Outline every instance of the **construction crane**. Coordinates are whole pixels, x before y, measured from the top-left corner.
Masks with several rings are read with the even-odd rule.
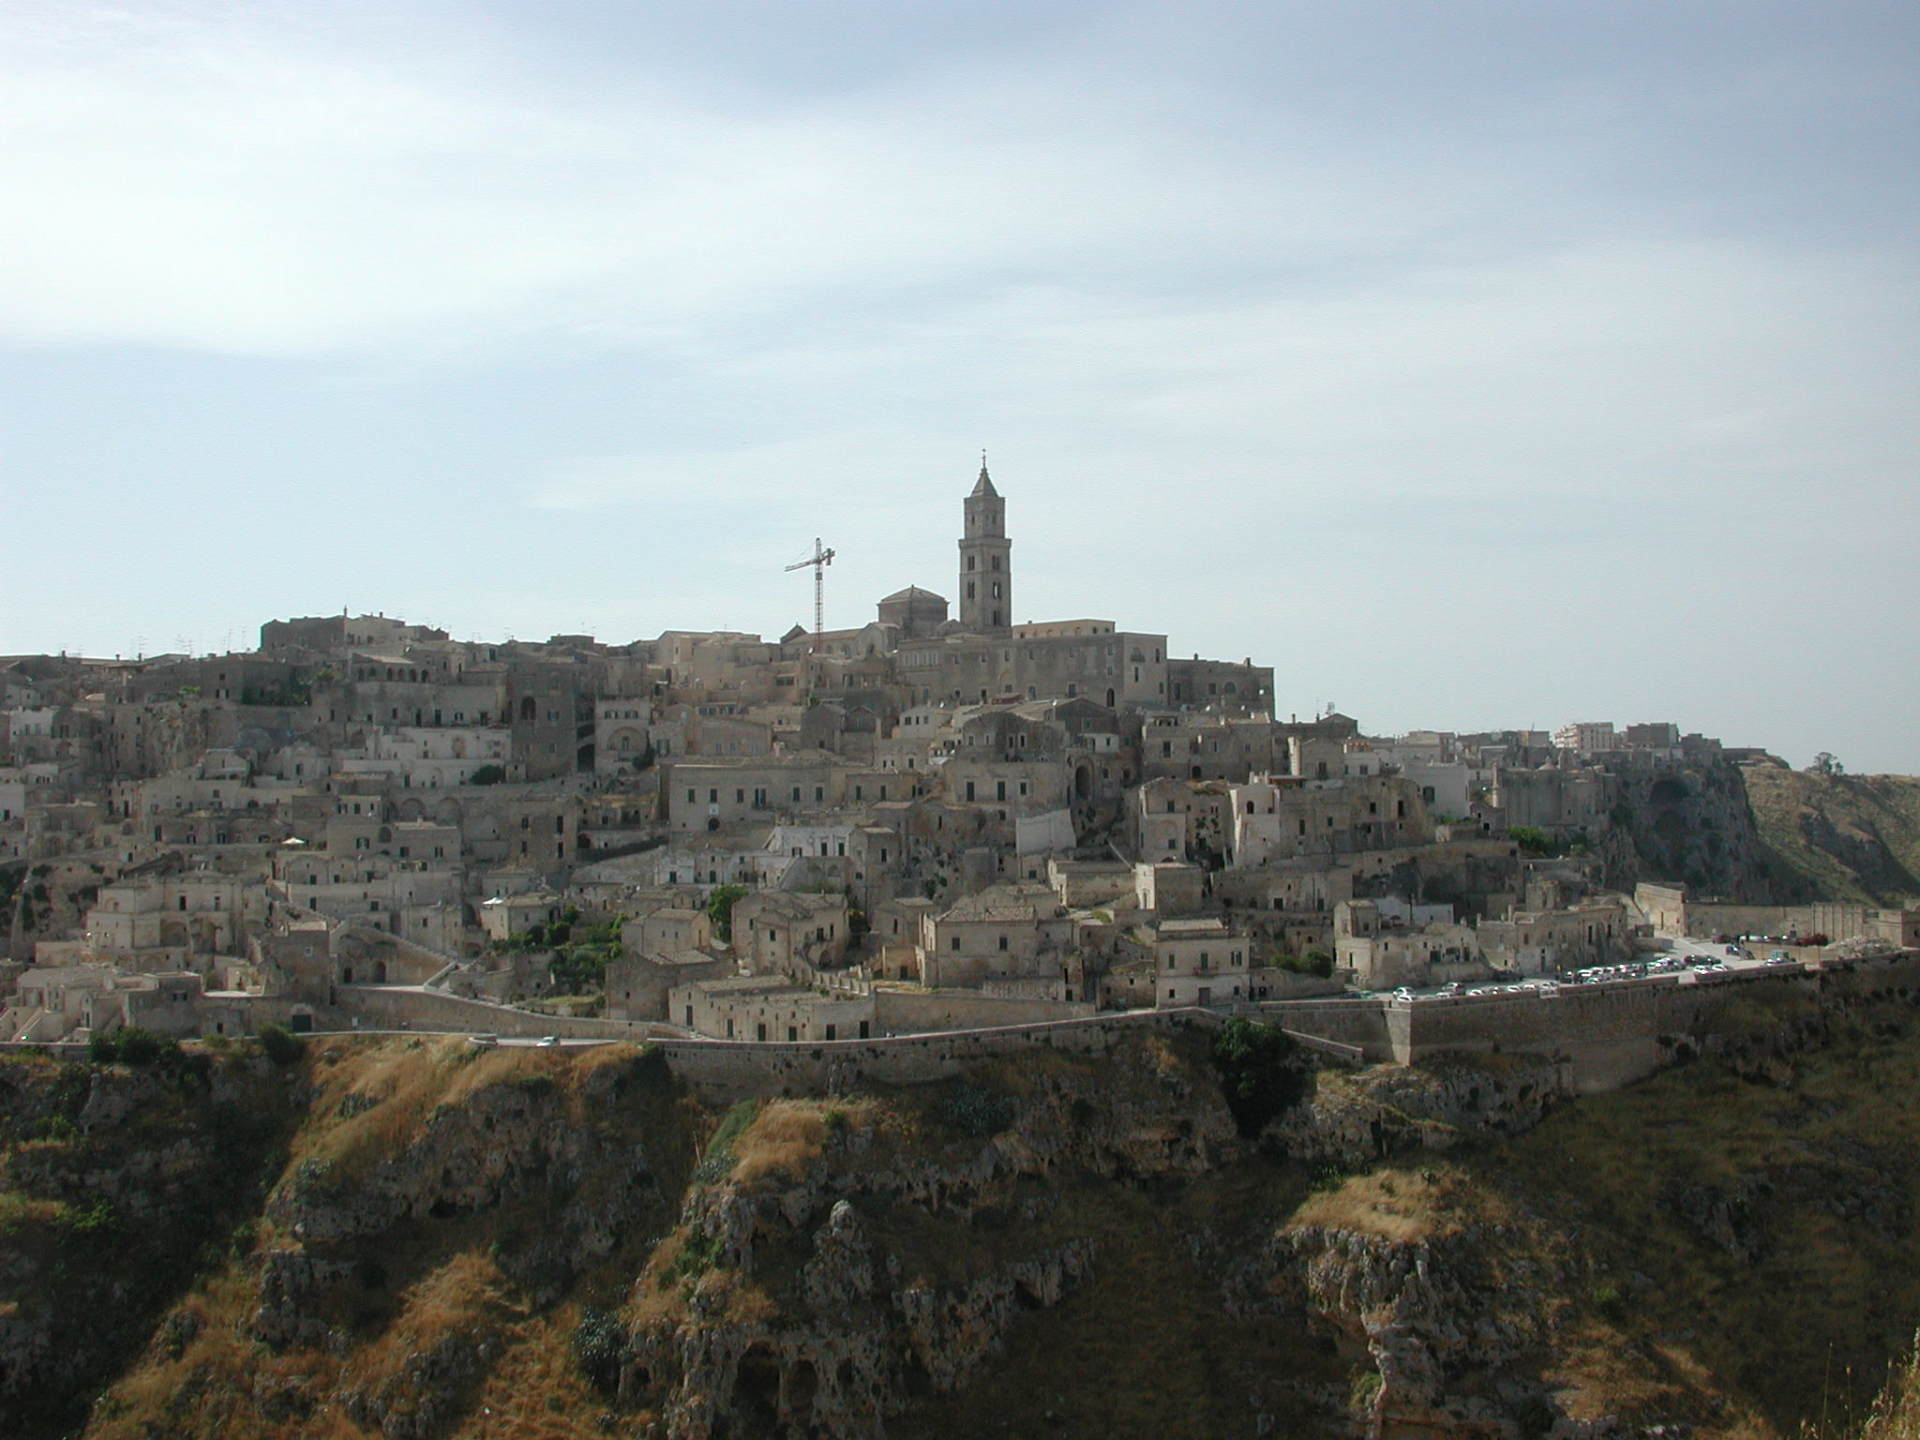
[[[810,566],[814,568],[814,616],[812,646],[813,653],[818,654],[822,647],[824,604],[824,568],[830,565],[836,552],[829,548],[823,548],[820,539],[816,537],[812,555],[784,568],[789,572]]]

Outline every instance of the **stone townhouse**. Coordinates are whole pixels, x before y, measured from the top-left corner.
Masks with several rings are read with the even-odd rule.
[[[993,835],[1004,844],[1013,839],[1012,823],[1016,818],[1065,809],[1069,802],[1070,772],[1063,760],[1038,761],[975,760],[958,754],[941,765],[940,778],[946,800],[953,805],[979,805],[996,825]]]
[[[702,982],[733,978],[738,972],[733,958],[713,955],[699,949],[623,955],[608,963],[605,981],[606,1013],[609,1018],[633,1021],[661,1021],[669,1019],[669,995],[674,989]]]
[[[1610,812],[1615,796],[1614,778],[1603,770],[1547,768],[1523,769],[1501,766],[1496,768],[1492,801],[1503,825],[1533,827],[1558,836],[1610,826]]]
[[[918,960],[921,983],[933,987],[952,986],[977,987],[989,980],[1053,975],[1072,946],[1074,928],[1072,918],[1051,887],[1023,882],[993,886],[965,897],[941,913],[922,917]]]
[[[1432,832],[1417,790],[1403,778],[1375,775],[1322,785],[1287,777],[1259,776],[1229,790],[1224,858],[1229,866],[1256,867],[1277,860],[1320,854],[1341,854],[1426,843]]]
[[[846,954],[850,938],[848,907],[845,896],[761,891],[737,900],[732,913],[732,950],[745,967],[756,974],[810,977],[813,971],[834,968]]]
[[[773,825],[739,825],[712,832],[692,834],[642,858],[652,862],[652,883],[665,887],[692,885],[708,888],[729,883],[755,888],[779,885],[793,858],[771,848]]]
[[[667,809],[667,824],[675,834],[687,834],[750,821],[772,822],[777,816],[823,811],[844,805],[845,769],[837,758],[825,752],[804,752],[738,761],[678,761],[663,767],[662,790]]]
[[[1140,773],[1146,778],[1174,777],[1197,780],[1242,781],[1255,772],[1271,772],[1287,768],[1287,751],[1273,722],[1266,716],[1231,717],[1200,713],[1159,713],[1144,717],[1140,737]]]
[[[1201,659],[1197,654],[1190,660],[1169,659],[1167,666],[1168,705],[1271,720],[1273,700],[1273,668],[1253,665],[1250,657],[1240,663]]]
[[[1151,942],[1155,980],[1155,1005],[1160,1008],[1242,1002],[1252,998],[1252,970],[1247,939],[1231,933],[1224,921],[1217,917],[1162,918],[1152,927]]]
[[[1416,928],[1393,922],[1374,901],[1344,901],[1335,909],[1334,934],[1337,967],[1352,974],[1354,985],[1370,989],[1387,989],[1403,986],[1422,987],[1439,983],[1487,978],[1493,971],[1482,952],[1478,935],[1471,926],[1454,924],[1432,925]]]
[[[714,941],[712,921],[706,910],[678,906],[664,905],[627,920],[622,929],[622,945],[625,953],[661,956],[690,951],[706,951],[712,948]]]
[[[272,869],[279,893],[290,904],[338,919],[357,919],[432,944],[428,933],[444,935],[446,923],[435,914],[441,906],[460,911],[465,873],[461,867],[414,860],[398,860],[386,853],[357,854],[302,850],[275,855]]]
[[[874,1000],[870,994],[825,994],[769,976],[758,975],[701,981],[673,987],[669,995],[669,1020],[698,1034],[720,1039],[797,1043],[870,1038],[874,1030]]]
[[[541,889],[514,894],[492,896],[476,907],[480,926],[489,942],[504,942],[551,925],[560,919],[566,908],[566,898],[554,892]]]
[[[1128,816],[1135,853],[1144,863],[1165,859],[1184,860],[1202,838],[1222,834],[1226,824],[1229,795],[1221,782],[1194,782],[1170,777],[1146,781],[1132,793]]]
[[[1621,961],[1632,954],[1630,921],[1624,901],[1616,899],[1595,899],[1577,903],[1568,909],[1510,910],[1502,920],[1481,920],[1477,932],[1482,953],[1495,968],[1527,975],[1548,975]]]
[[[469,726],[429,727],[399,726],[374,728],[364,732],[364,743],[335,750],[334,767],[342,773],[380,775],[400,789],[440,789],[469,785],[477,772],[492,766],[504,773],[513,762],[510,731]]]
[[[654,710],[650,697],[630,696],[603,696],[594,703],[594,768],[597,775],[609,776],[632,771],[646,762],[650,750],[656,759],[662,753],[653,742],[652,731]]]
[[[141,951],[169,948],[201,955],[238,953],[247,925],[265,921],[266,893],[253,878],[200,872],[151,881],[128,881],[102,887],[93,907],[84,915],[85,938],[96,953],[134,956]]]
[[[72,1031],[85,1025],[90,1000],[111,990],[119,972],[111,965],[77,965],[73,966],[31,967],[19,975],[11,1001],[0,1015],[0,1038],[47,1043],[66,1038]]]

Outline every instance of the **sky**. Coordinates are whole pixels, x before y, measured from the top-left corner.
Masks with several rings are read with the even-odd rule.
[[[1165,5],[1041,0],[584,3],[13,0],[0,10],[0,653],[248,649],[264,620],[352,608],[489,639],[587,632],[616,645],[676,628],[780,633],[811,618],[811,574],[783,567],[828,544],[827,625],[863,624],[881,596],[913,582],[954,598],[961,502],[986,450],[1013,536],[1016,619],[1097,617],[1168,636],[1171,652],[1270,663],[1281,717],[1337,706],[1371,733],[1660,720],[1805,762],[1828,750],[1852,771],[1920,772],[1920,185],[1920,7],[1900,3],[1482,0]]]

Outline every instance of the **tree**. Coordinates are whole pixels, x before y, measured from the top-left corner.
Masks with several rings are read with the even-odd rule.
[[[707,906],[707,912],[714,927],[716,937],[724,943],[730,943],[732,936],[732,912],[735,904],[749,893],[746,887],[732,884],[718,886],[711,894]]]
[[[160,1035],[141,1027],[127,1026],[118,1033],[118,1053],[121,1060],[128,1064],[137,1066],[149,1064],[160,1058],[166,1043]]]
[[[260,1029],[259,1038],[264,1053],[275,1064],[284,1067],[297,1062],[304,1052],[304,1042],[285,1028],[274,1024],[267,1024]]]
[[[1810,772],[1826,776],[1836,776],[1845,774],[1844,767],[1831,752],[1822,751],[1817,754],[1809,768]]]
[[[1559,847],[1555,840],[1543,830],[1528,826],[1511,826],[1508,833],[1524,854],[1534,857],[1550,857],[1558,853]]]
[[[1256,1136],[1273,1120],[1297,1103],[1306,1092],[1307,1078],[1298,1062],[1298,1046],[1279,1025],[1235,1016],[1224,1026],[1213,1045],[1213,1061],[1220,1076],[1224,1100],[1242,1135]]]
[[[478,767],[470,778],[469,783],[477,786],[498,784],[505,779],[505,769],[495,763]]]

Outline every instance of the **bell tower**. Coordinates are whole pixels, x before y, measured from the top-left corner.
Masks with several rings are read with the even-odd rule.
[[[960,540],[959,623],[966,630],[978,633],[1000,632],[1011,626],[1012,607],[1011,544],[1005,530],[1005,502],[990,480],[984,451],[980,471],[974,488],[964,502],[964,534]]]

